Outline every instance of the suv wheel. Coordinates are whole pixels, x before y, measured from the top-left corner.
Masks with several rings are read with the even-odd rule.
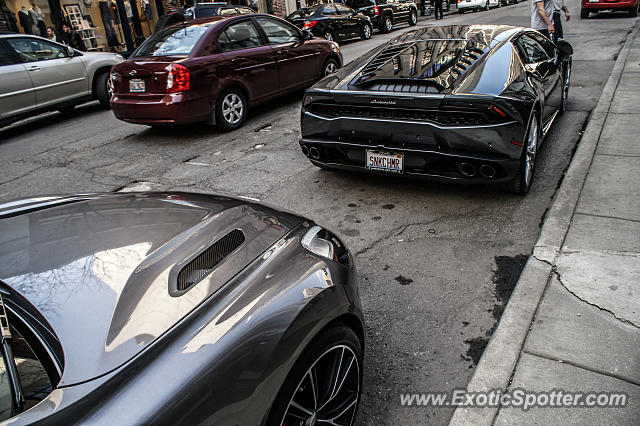
[[[111,93],[109,77],[109,72],[104,72],[96,77],[95,84],[95,95],[99,102],[102,108],[106,109],[110,108]]]
[[[392,28],[392,21],[390,16],[388,15],[386,15],[383,19],[383,21],[381,31],[385,33],[391,32]]]
[[[327,30],[323,35],[324,38],[329,41],[334,41],[334,38],[332,32]]]
[[[412,11],[410,12],[409,25],[411,26],[415,26],[417,23],[417,11]]]

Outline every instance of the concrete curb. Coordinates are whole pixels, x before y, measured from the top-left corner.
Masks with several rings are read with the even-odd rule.
[[[478,364],[475,372],[467,387],[469,392],[486,391],[494,389],[506,390],[509,384],[534,317],[551,275],[553,268],[566,236],[597,147],[598,141],[630,50],[631,44],[638,30],[635,25],[627,36],[610,76],[599,99],[560,187],[556,193],[545,220],[532,254],[524,268],[498,325]],[[455,411],[450,422],[450,426],[465,425],[492,425],[500,407],[469,408],[459,407]]]

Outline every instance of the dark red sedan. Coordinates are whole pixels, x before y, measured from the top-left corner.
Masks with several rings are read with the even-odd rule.
[[[159,125],[206,121],[228,130],[240,127],[245,119],[248,108],[310,85],[322,77],[335,71],[342,63],[342,56],[337,43],[314,37],[308,32],[304,32],[284,20],[264,14],[214,17],[182,23],[161,30],[144,42],[129,59],[112,69],[110,81],[113,92],[111,100],[112,110],[117,118],[131,123]]]

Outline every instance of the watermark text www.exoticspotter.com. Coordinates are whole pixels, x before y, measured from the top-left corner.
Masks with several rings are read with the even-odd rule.
[[[582,407],[586,408],[625,407],[628,400],[628,394],[621,392],[577,392],[560,389],[554,389],[550,391],[538,392],[529,391],[521,388],[517,388],[507,392],[497,389],[484,392],[468,392],[463,389],[457,389],[450,392],[410,393],[400,394],[400,403],[404,406],[461,407],[516,407],[526,411],[534,407]]]

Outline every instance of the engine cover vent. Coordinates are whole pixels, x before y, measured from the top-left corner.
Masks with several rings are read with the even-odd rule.
[[[179,273],[177,279],[177,290],[184,291],[203,280],[206,276],[210,274],[219,263],[244,243],[245,237],[241,230],[235,229],[217,241],[210,247],[187,264]]]

